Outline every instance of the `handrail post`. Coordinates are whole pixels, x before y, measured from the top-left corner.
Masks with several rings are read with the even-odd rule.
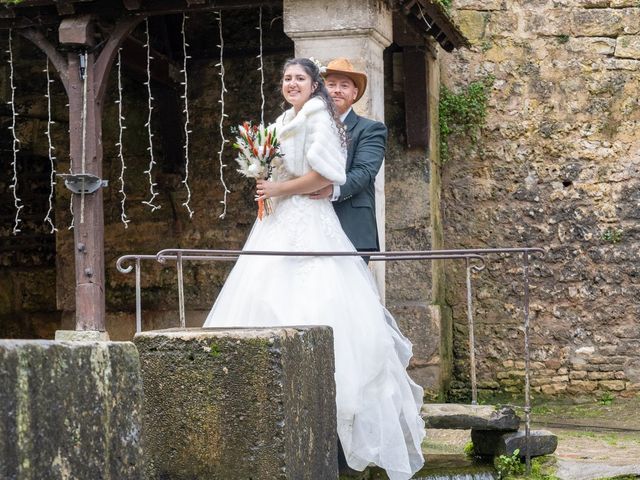
[[[530,429],[530,414],[531,410],[530,401],[530,356],[529,333],[529,252],[524,250],[523,255],[524,297],[524,337],[525,359],[525,440],[526,456],[525,454],[527,476],[531,471],[531,452]]]
[[[465,257],[466,269],[466,283],[467,305],[467,311],[469,335],[470,376],[471,380],[472,405],[477,405],[477,384],[476,371],[475,348],[474,327],[472,294],[471,275],[471,270],[470,257]]]
[[[186,325],[185,313],[184,294],[183,267],[182,253],[178,252],[177,255],[176,265],[178,278],[178,292],[180,327],[185,329]]]
[[[142,325],[141,302],[141,268],[140,257],[136,257],[135,262],[135,278],[136,286],[135,284],[136,296],[136,333],[140,333],[142,330]]]

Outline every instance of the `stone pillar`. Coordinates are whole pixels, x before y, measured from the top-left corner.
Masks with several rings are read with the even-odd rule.
[[[49,479],[56,478],[130,480],[143,478],[142,453],[140,438],[142,418],[142,383],[138,353],[131,342],[65,342],[22,340],[0,340],[0,479]]]
[[[442,208],[442,167],[440,151],[439,104],[441,79],[440,74],[440,61],[439,54],[441,50],[437,43],[432,40],[429,44],[427,59],[428,64],[429,106],[429,155],[430,177],[429,189],[430,205],[431,240],[432,250],[438,250],[445,249]],[[439,369],[439,375],[438,379],[440,398],[444,399],[449,389],[453,374],[453,318],[452,311],[446,300],[446,260],[437,260],[431,262],[432,296],[431,315],[439,326],[440,343],[439,358],[435,359]]]
[[[330,327],[285,327],[281,328],[193,329],[173,329],[144,332],[136,335],[134,341],[140,352],[145,398],[143,426],[145,438],[146,479],[183,480],[198,478],[216,480],[260,478],[294,480],[337,479],[337,448],[333,337]]]
[[[368,85],[364,95],[354,106],[357,114],[384,122],[384,88],[383,51],[392,41],[392,13],[387,2],[379,0],[283,0],[285,33],[295,41],[295,55],[306,57],[312,56],[325,64],[337,56],[349,58],[355,69],[365,72],[368,77]],[[384,163],[376,179],[376,211],[381,250],[385,250],[385,218]],[[382,299],[385,297],[385,268],[383,262],[372,262],[372,267]]]

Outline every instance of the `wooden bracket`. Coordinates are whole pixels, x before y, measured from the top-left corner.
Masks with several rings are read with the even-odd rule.
[[[61,20],[59,30],[59,43],[66,45],[84,46],[89,47],[94,45],[94,41],[92,16],[89,14],[85,14]]]
[[[142,2],[141,0],[123,0],[124,7],[128,10],[136,10],[140,9]]]

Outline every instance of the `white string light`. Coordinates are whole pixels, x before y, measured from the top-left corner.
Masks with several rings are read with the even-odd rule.
[[[150,66],[151,62],[150,47],[149,24],[148,19],[145,19],[146,33],[146,45],[145,43],[147,58],[147,80],[145,83],[148,93],[148,119],[145,125],[148,130],[149,147],[146,149],[149,151],[150,159],[148,169],[143,172],[148,175],[150,188],[149,189],[151,195],[150,199],[142,202],[150,207],[152,212],[162,207],[153,203],[158,195],[154,188],[158,184],[153,181],[152,173],[153,167],[156,163],[154,158],[153,149],[153,142],[152,137],[154,136],[152,132],[151,121],[153,107],[152,104],[153,99],[151,89],[151,73]]]
[[[222,25],[222,15],[221,11],[217,11],[217,17],[219,29],[220,43],[218,46],[220,49],[220,62],[215,65],[220,67],[221,91],[219,103],[221,104],[221,111],[219,125],[221,144],[219,152],[218,151],[220,178],[224,191],[224,196],[221,202],[224,207],[223,211],[218,218],[225,219],[227,208],[227,196],[230,191],[227,186],[224,177],[223,171],[226,166],[223,162],[223,153],[225,144],[229,141],[225,139],[223,126],[225,117],[229,117],[225,113],[224,95],[227,91],[225,86],[224,77],[225,71],[223,61],[223,57],[224,43]]]
[[[265,104],[264,87],[265,79],[264,74],[263,51],[263,40],[262,17],[262,5],[259,8],[259,24],[257,28],[259,31],[259,53],[258,57],[260,61],[260,67],[257,69],[260,71],[261,77],[260,91],[261,95],[261,124],[264,125],[264,110]]]
[[[81,172],[84,176],[86,172],[86,150],[87,108],[88,98],[87,100],[88,80],[88,55],[86,51],[82,54],[84,59],[84,71],[82,75],[83,83],[83,94],[82,117],[82,122],[81,165]],[[85,194],[85,189],[82,187],[81,194],[80,224],[84,224]]]
[[[121,54],[122,48],[119,48],[117,58],[117,74],[118,98],[115,102],[118,106],[118,114],[119,136],[116,145],[118,148],[118,157],[120,161],[121,168],[119,177],[120,183],[120,188],[119,193],[121,196],[121,220],[124,225],[125,229],[128,228],[128,224],[130,221],[126,215],[125,204],[127,198],[124,187],[124,175],[126,168],[123,152],[123,133],[126,128],[124,124],[125,116],[124,118],[122,105],[123,103],[123,93],[121,73]]]
[[[417,2],[417,5],[419,9],[420,13],[420,15],[430,31],[431,27],[432,29],[433,23],[429,24],[423,12],[420,2]]]
[[[184,92],[181,97],[184,102],[184,107],[183,111],[185,120],[184,124],[185,144],[184,142],[185,168],[185,176],[182,182],[185,186],[187,193],[187,200],[182,204],[187,210],[191,219],[195,212],[190,208],[191,192],[188,182],[189,178],[189,135],[191,132],[189,125],[190,118],[188,104],[188,84],[187,61],[191,57],[187,55],[187,48],[185,27],[187,16],[183,13],[182,25],[183,67],[182,72],[184,76],[184,81],[180,83],[184,86]]]
[[[47,88],[47,92],[45,96],[47,100],[48,119],[46,133],[45,131],[48,141],[48,155],[50,163],[50,192],[48,202],[48,210],[45,217],[44,222],[49,224],[51,229],[50,233],[54,233],[58,231],[51,217],[53,210],[53,203],[55,192],[55,181],[56,175],[55,164],[56,158],[53,153],[55,149],[52,144],[51,127],[55,122],[52,121],[51,100],[51,92],[50,85],[53,81],[50,76],[49,64],[49,60],[47,56],[46,63],[46,67],[44,71],[46,74]]]
[[[69,202],[69,209],[71,217],[71,220],[68,230],[72,230],[74,228],[75,224],[75,217],[73,207],[73,194],[71,194]],[[73,173],[72,167],[72,163],[70,160],[69,167],[69,174]],[[68,103],[64,105],[66,106],[65,107],[69,108],[69,104]],[[68,129],[67,132],[70,136],[70,129]]]
[[[15,100],[14,71],[13,56],[12,39],[12,30],[9,28],[8,39],[8,47],[10,74],[11,99],[8,103],[11,105],[12,117],[12,124],[8,128],[12,131],[13,141],[12,147],[13,151],[13,157],[12,166],[13,170],[12,185],[8,186],[13,191],[14,203],[16,210],[14,225],[12,232],[15,235],[21,231],[18,227],[22,220],[20,218],[20,212],[24,207],[21,200],[17,195],[17,154],[19,150],[19,146],[20,142],[16,134],[16,121],[17,113],[15,107]]]

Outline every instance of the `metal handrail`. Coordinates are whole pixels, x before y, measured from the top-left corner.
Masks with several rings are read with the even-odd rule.
[[[525,366],[525,438],[527,471],[530,471],[530,357],[529,334],[529,258],[534,255],[545,256],[545,250],[538,247],[514,248],[494,248],[404,251],[371,252],[291,251],[274,251],[183,249],[164,249],[153,255],[140,255],[136,254],[121,256],[116,263],[117,270],[126,274],[135,268],[136,280],[136,333],[142,332],[141,297],[140,279],[141,275],[141,260],[154,260],[162,264],[168,261],[176,261],[176,269],[178,284],[178,299],[180,326],[185,329],[186,321],[184,299],[184,285],[183,266],[185,261],[234,261],[243,256],[317,257],[339,257],[368,256],[370,261],[449,260],[464,259],[466,269],[466,282],[467,314],[469,333],[469,351],[472,404],[477,406],[477,388],[472,287],[472,273],[484,270],[486,266],[485,256],[503,254],[522,254],[524,294],[523,306],[524,314]],[[133,261],[133,265],[125,266],[125,264]]]

